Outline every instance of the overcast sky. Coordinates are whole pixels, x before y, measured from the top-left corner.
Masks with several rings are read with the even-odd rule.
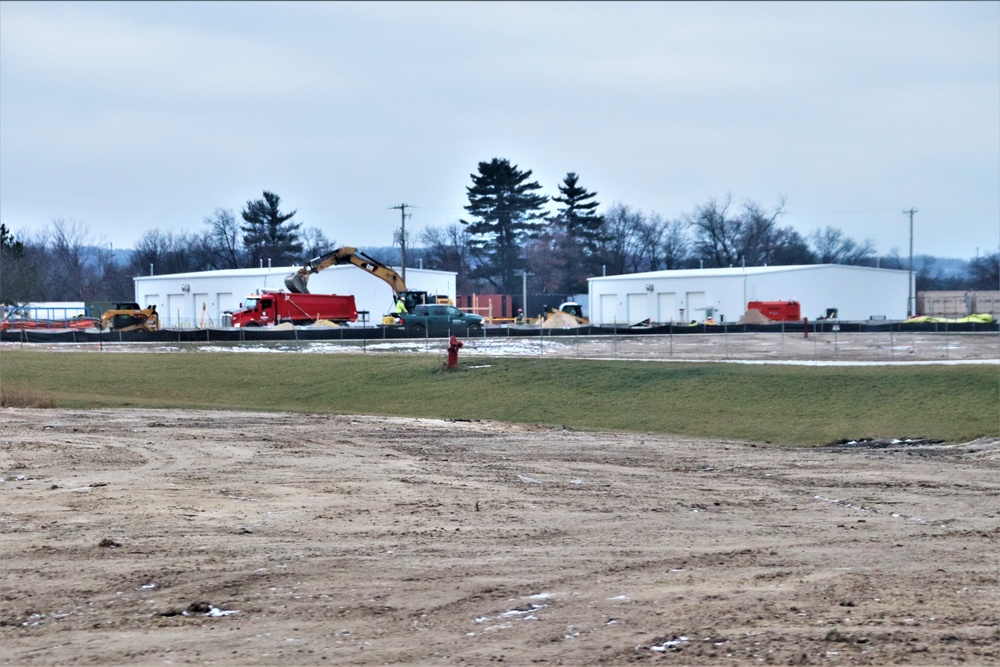
[[[400,224],[399,203],[412,205],[407,225],[412,246],[425,226],[445,226],[465,217],[466,189],[480,162],[503,157],[532,175],[551,196],[568,172],[578,172],[581,185],[597,193],[602,210],[617,202],[673,220],[713,197],[773,205],[787,199],[781,223],[806,236],[828,224],[859,240],[871,239],[880,253],[909,254],[909,219],[902,211],[914,207],[914,253],[966,259],[1000,249],[1000,2],[789,3],[567,2],[44,3],[0,2],[0,220],[17,233],[35,233],[59,219],[83,224],[96,242],[131,248],[149,230],[199,232],[216,207],[239,211],[266,189],[278,194],[299,223],[320,228],[336,245],[388,246]]]

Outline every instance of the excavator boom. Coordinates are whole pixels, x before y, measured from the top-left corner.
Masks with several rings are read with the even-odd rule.
[[[346,264],[352,264],[380,278],[389,284],[395,295],[406,291],[406,286],[401,276],[391,268],[352,247],[342,247],[308,261],[301,269],[285,278],[285,284],[290,292],[301,293],[309,293],[307,286],[308,280],[311,275],[331,266]]]
[[[383,280],[392,288],[394,299],[401,299],[408,310],[431,299],[430,303],[452,303],[449,298],[430,295],[422,291],[407,290],[405,281],[395,270],[352,247],[342,247],[310,260],[295,273],[288,275],[284,282],[289,292],[305,294],[309,293],[307,286],[309,277],[313,274],[335,265],[352,264]]]

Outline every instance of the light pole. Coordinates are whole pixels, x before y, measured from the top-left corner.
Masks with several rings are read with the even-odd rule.
[[[902,212],[909,215],[909,263],[907,317],[911,317],[915,315],[915,288],[913,268],[913,217],[917,210],[911,206],[911,209]]]

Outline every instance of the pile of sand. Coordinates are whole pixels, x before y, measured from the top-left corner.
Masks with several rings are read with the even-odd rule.
[[[542,328],[556,328],[560,329],[573,328],[577,328],[581,325],[575,317],[564,312],[559,311],[551,314],[542,324]]]
[[[758,310],[751,309],[746,311],[744,315],[740,319],[736,324],[771,324],[774,322]]]

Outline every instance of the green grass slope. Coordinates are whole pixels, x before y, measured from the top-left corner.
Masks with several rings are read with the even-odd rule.
[[[1000,434],[1000,375],[996,366],[920,366],[828,367],[507,358],[466,360],[456,372],[443,372],[437,356],[216,353],[141,354],[47,353],[35,351],[5,351],[0,358],[0,384],[6,405],[16,404],[15,395],[42,397],[59,408],[136,407],[262,410],[496,420],[557,425],[586,430],[625,430],[795,444],[824,444],[840,438],[926,437],[958,442]]]

